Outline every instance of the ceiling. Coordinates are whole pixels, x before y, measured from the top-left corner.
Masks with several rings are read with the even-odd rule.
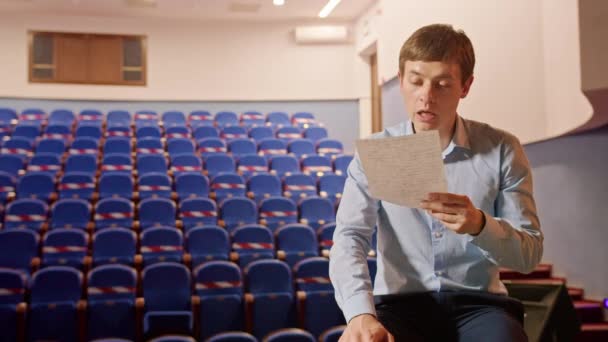
[[[307,20],[324,21],[317,16],[328,0],[285,0],[285,6],[274,6],[271,0],[0,0],[0,12],[23,12],[43,14],[85,16],[138,17],[148,17],[182,19],[192,19],[214,21],[294,21]],[[325,20],[344,21],[353,21],[377,0],[342,0],[333,11]]]

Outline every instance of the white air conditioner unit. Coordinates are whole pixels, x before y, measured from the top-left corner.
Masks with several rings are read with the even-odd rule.
[[[345,26],[337,26],[300,26],[295,28],[295,41],[299,44],[320,44],[341,43],[345,43],[349,42],[349,29]]]

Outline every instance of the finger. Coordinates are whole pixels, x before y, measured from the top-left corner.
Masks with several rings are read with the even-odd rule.
[[[394,336],[390,333],[388,333],[388,342],[395,342],[395,340]]]
[[[422,201],[420,205],[420,209],[431,210],[434,212],[438,212],[450,214],[464,214],[466,211],[466,207],[462,205],[458,204],[457,205],[444,203],[437,201]]]
[[[440,212],[435,212],[433,211],[429,214],[440,221],[445,224],[456,224],[461,222],[462,221],[462,217],[461,215],[453,214],[448,214]]]
[[[460,195],[451,193],[429,193],[427,196],[427,200],[435,201],[435,200],[446,203],[459,204],[467,204],[468,202],[468,197],[464,195]]]

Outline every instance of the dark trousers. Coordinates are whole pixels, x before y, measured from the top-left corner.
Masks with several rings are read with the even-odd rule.
[[[512,342],[529,341],[523,329],[523,305],[517,300],[509,297],[482,292],[462,291],[449,291],[396,295],[376,296],[375,301],[378,319],[395,338],[396,342],[427,341],[485,341],[492,342],[497,341]]]

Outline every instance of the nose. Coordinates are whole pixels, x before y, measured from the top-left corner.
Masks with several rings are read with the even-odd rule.
[[[426,84],[419,88],[418,101],[425,105],[435,103],[436,98],[433,87],[428,81]]]

